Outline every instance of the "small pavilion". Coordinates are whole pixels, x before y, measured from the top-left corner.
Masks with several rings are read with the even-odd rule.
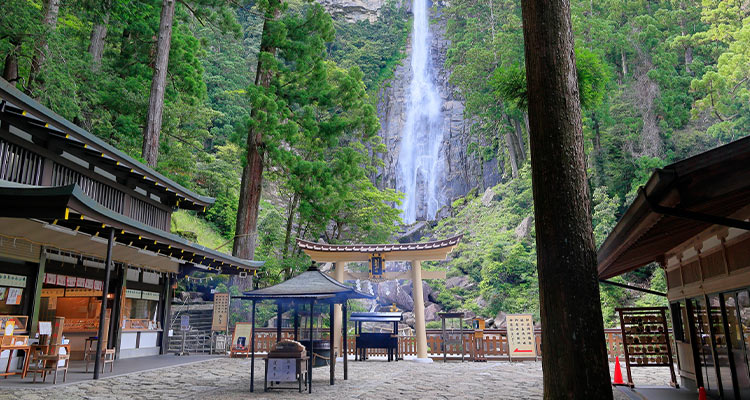
[[[315,342],[313,332],[314,310],[316,304],[329,304],[329,311],[332,321],[333,317],[334,306],[343,307],[345,314],[348,300],[360,298],[365,299],[371,299],[375,296],[368,295],[335,280],[319,271],[314,262],[307,271],[276,285],[247,292],[234,298],[252,300],[251,322],[253,327],[251,337],[251,392],[254,391],[255,331],[256,302],[266,300],[275,301],[277,308],[276,326],[277,330],[277,342],[281,341],[282,331],[282,315],[285,309],[294,309],[294,339],[299,340],[299,312],[301,307],[309,306],[309,341],[307,349],[309,353],[307,376],[308,393],[312,393],[312,370],[314,365],[315,351]],[[329,362],[330,384],[334,385],[335,365],[336,359],[333,354],[336,325],[330,323],[329,336],[331,354]],[[347,357],[343,357],[344,379],[348,379]]]
[[[414,302],[415,327],[417,343],[417,361],[428,362],[432,360],[428,357],[424,309],[424,298],[422,289],[422,279],[446,279],[446,271],[422,271],[421,265],[422,261],[432,261],[445,260],[450,252],[457,246],[463,235],[459,235],[447,239],[421,243],[334,245],[316,243],[298,239],[297,244],[313,261],[321,263],[328,262],[334,263],[333,278],[339,282],[347,280],[389,280],[402,279],[411,280],[413,285],[412,293]],[[411,263],[411,271],[405,272],[384,272],[384,265],[385,261],[405,261]],[[341,308],[337,305],[334,309],[334,332],[338,335],[335,339],[335,348],[339,348],[341,342],[338,336],[342,321]],[[366,273],[357,273],[345,270],[346,265],[351,262],[370,262],[370,270]]]

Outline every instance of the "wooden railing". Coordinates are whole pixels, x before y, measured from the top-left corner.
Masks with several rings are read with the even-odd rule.
[[[52,170],[52,179],[51,177],[52,186],[60,186],[69,185],[74,183],[78,185],[86,195],[105,207],[118,213],[122,214],[124,209],[124,202],[125,194],[121,191],[85,176],[62,165],[54,163]]]
[[[137,198],[131,196],[130,203],[130,217],[147,225],[169,232],[171,227],[170,224],[170,214],[164,210]]]
[[[131,196],[129,200],[129,206],[127,210],[125,202],[126,195],[123,191],[96,180],[89,178],[78,172],[59,164],[54,163],[52,170],[51,184],[56,187],[75,183],[82,189],[84,193],[95,201],[107,208],[118,213],[123,214],[127,211],[129,217],[152,227],[166,231],[170,231],[170,216],[168,212],[145,201]]]
[[[505,329],[484,330],[483,344],[485,357],[491,360],[499,360],[508,359],[507,333]],[[610,362],[614,361],[616,356],[624,357],[620,328],[606,328],[605,332],[606,346]],[[276,342],[276,328],[256,328],[256,353],[267,353]],[[428,352],[431,357],[443,357],[441,330],[427,330],[427,338]],[[416,341],[415,336],[400,336],[398,344],[399,348],[399,355],[413,356],[417,354]],[[471,357],[471,350],[473,343],[473,330],[464,331],[463,344],[463,350],[466,357]],[[448,356],[452,358],[460,357],[462,349],[458,344],[448,344]],[[535,334],[537,354],[542,355],[541,336],[541,329],[536,329]],[[355,337],[349,335],[347,345],[348,354],[353,355],[355,351]],[[386,351],[382,349],[369,349],[368,356],[387,356]],[[282,339],[293,339],[293,330],[285,327],[282,331]],[[316,337],[325,340],[329,337],[327,331],[320,332],[316,330]],[[454,338],[460,334],[455,332]],[[299,332],[306,337],[306,333]]]
[[[34,185],[40,185],[44,159],[39,155],[29,151],[21,147],[0,139],[0,179],[23,184]]]

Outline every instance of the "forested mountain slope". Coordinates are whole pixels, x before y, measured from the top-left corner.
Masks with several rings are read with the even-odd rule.
[[[748,0],[572,0],[572,8],[590,187],[593,199],[594,235],[600,244],[653,169],[746,135],[750,127],[750,5]],[[460,138],[451,142],[491,171],[480,171],[462,191],[466,192],[416,235],[425,239],[465,233],[464,241],[449,261],[433,267],[449,269],[449,276],[469,276],[458,285],[434,282],[434,303],[446,309],[466,308],[490,317],[499,312],[536,311],[536,262],[530,186],[520,0],[453,0],[433,2],[432,21],[436,27],[435,47],[441,87],[451,91],[446,111],[463,110]],[[399,195],[382,183],[389,148],[372,134],[374,111],[398,82],[394,73],[409,60],[410,1],[320,0],[334,15],[332,21],[314,1],[291,0],[279,16],[294,39],[295,29],[305,29],[303,21],[314,21],[322,30],[313,32],[321,41],[328,83],[344,83],[364,111],[358,116],[368,128],[348,130],[333,140],[315,140],[318,124],[309,119],[311,136],[301,139],[291,134],[269,151],[276,159],[267,166],[260,210],[256,258],[269,261],[261,277],[264,283],[276,282],[308,262],[293,246],[296,237],[342,243],[396,240]],[[162,7],[167,0],[5,0],[0,15],[0,59],[3,63],[3,77],[53,110],[136,157],[141,157],[142,135],[147,117]],[[254,1],[193,0],[177,2],[173,24],[157,169],[189,188],[217,198],[216,205],[204,216],[226,241],[234,237],[240,185],[263,21]],[[605,320],[616,305],[657,301],[652,297],[603,286]],[[649,267],[623,277],[632,283],[664,290],[661,271]],[[293,112],[307,111],[303,101],[315,102],[320,87],[295,87]],[[285,73],[308,80],[304,71],[287,68]]]

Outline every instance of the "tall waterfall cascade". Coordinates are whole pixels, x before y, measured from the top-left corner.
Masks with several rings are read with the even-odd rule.
[[[429,0],[413,0],[413,19],[411,65],[411,79],[406,107],[406,121],[401,137],[401,147],[396,168],[397,172],[396,189],[406,194],[402,206],[402,217],[405,223],[411,223],[417,220],[428,220],[434,218],[441,203],[437,185],[442,176],[442,161],[441,146],[443,139],[443,130],[442,102],[435,80],[436,75],[432,64],[430,41]]]

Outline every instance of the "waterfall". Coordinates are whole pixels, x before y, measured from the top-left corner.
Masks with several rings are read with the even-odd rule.
[[[407,117],[401,137],[401,144],[397,167],[397,189],[406,194],[402,207],[402,219],[407,223],[434,218],[440,204],[436,186],[442,174],[440,151],[443,136],[441,108],[442,102],[436,86],[430,54],[430,41],[428,0],[413,0],[413,22],[411,68],[412,75],[406,109]]]

